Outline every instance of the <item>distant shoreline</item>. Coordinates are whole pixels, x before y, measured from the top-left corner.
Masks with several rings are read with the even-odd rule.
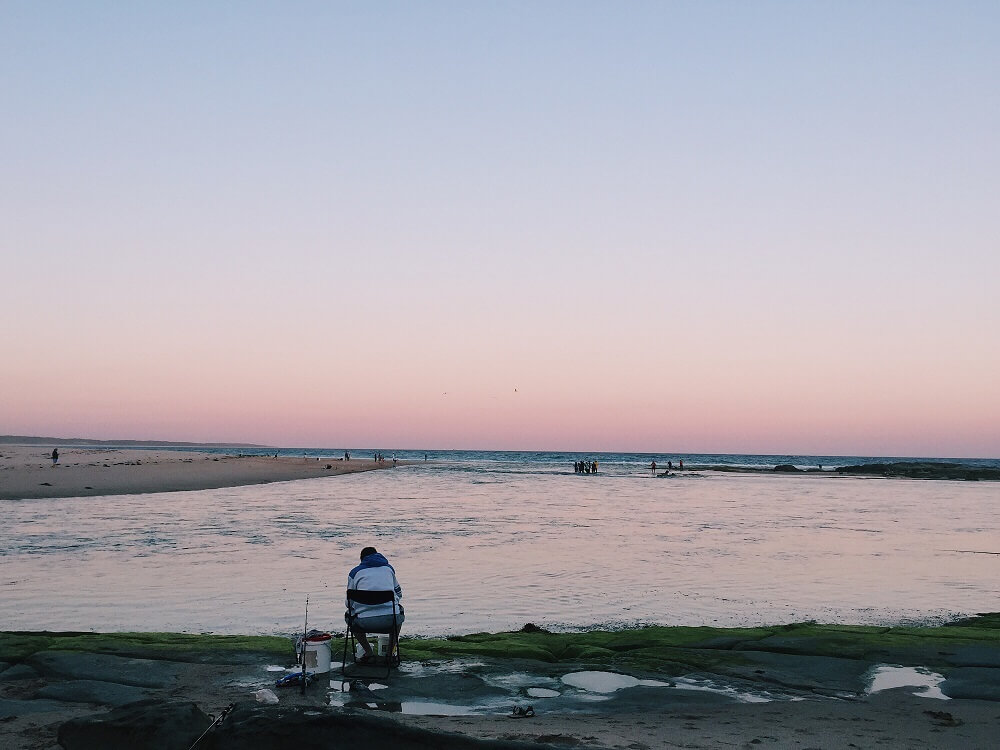
[[[259,449],[276,447],[266,445],[247,443],[210,442],[206,443],[179,441],[145,440],[105,440],[81,438],[65,438],[30,436],[6,435],[0,435],[0,445],[19,445],[26,446],[30,445],[116,447],[177,447],[200,448],[250,448]]]
[[[128,447],[120,441],[111,446],[95,441],[46,442],[47,438],[32,438],[30,443],[15,443],[17,436],[0,436],[0,500],[139,494],[213,489],[324,477],[393,467],[393,461],[376,461],[370,458],[346,460],[325,455],[290,455],[290,450],[249,445],[164,443],[159,446],[138,443]],[[698,463],[657,473],[657,478],[698,477],[703,472],[765,476],[925,479],[955,481],[1000,481],[1000,469],[957,462],[912,460],[819,468],[788,464],[772,466],[750,466]],[[56,465],[51,461],[52,448],[58,448],[60,457]],[[415,463],[412,459],[395,462],[399,466]]]

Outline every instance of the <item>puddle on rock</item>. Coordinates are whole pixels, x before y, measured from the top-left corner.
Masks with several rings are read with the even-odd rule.
[[[946,679],[941,675],[921,667],[908,667],[885,665],[878,665],[871,670],[868,675],[870,682],[866,692],[872,694],[886,690],[903,687],[912,687],[921,688],[911,694],[919,697],[948,700],[948,696],[944,695],[939,686]]]
[[[637,678],[627,675],[617,673],[598,671],[583,671],[564,675],[561,679],[564,684],[593,693],[607,694],[622,689],[638,686],[640,682]]]
[[[758,693],[742,692],[731,686],[725,685],[721,686],[709,680],[679,677],[669,686],[679,689],[708,692],[728,696],[741,703],[762,703],[771,702],[776,699],[769,693],[764,690]]]
[[[707,680],[697,680],[689,678],[678,678],[671,682],[650,679],[640,680],[631,676],[617,673],[596,671],[586,671],[563,675],[562,682],[566,685],[577,688],[591,694],[606,696],[619,690],[638,686],[643,687],[677,689],[703,691],[727,696],[736,701],[746,703],[769,702],[775,699],[767,692],[756,693],[742,692],[731,686],[719,685]],[[593,700],[596,695],[578,697]]]
[[[402,713],[414,715],[433,715],[456,716],[470,715],[475,713],[474,709],[470,707],[439,703],[418,701],[404,701],[400,703]]]
[[[529,687],[526,691],[528,696],[536,698],[547,698],[558,697],[562,694],[558,691],[545,688],[533,687]]]

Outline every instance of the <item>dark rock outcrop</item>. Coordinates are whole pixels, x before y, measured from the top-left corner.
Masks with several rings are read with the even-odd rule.
[[[24,715],[65,710],[65,704],[56,701],[35,699],[31,700],[0,698],[0,720],[6,720]]]
[[[795,466],[791,464],[779,464],[774,467],[774,472],[794,473],[801,472],[801,470]]]
[[[58,731],[58,743],[65,750],[134,750],[138,748],[189,748],[210,725],[212,721],[193,702],[161,702],[154,699],[130,704],[107,713],[73,719],[61,725]]]
[[[536,750],[547,745],[497,740],[482,740],[455,734],[434,732],[405,725],[388,718],[350,712],[336,712],[314,708],[269,706],[241,703],[221,722],[210,730],[198,744],[198,750],[328,750],[363,748],[369,750]],[[133,750],[137,748],[189,748],[213,722],[192,703],[174,703],[144,701],[125,706],[106,714],[71,720],[60,727],[58,737],[60,746],[66,750]]]
[[[967,667],[951,670],[947,678],[940,685],[941,692],[951,698],[1000,701],[1000,669],[979,667]]]
[[[65,651],[43,651],[32,655],[27,662],[47,678],[93,680],[147,688],[164,688],[175,684],[180,666],[164,661],[128,658],[114,655]]]
[[[44,686],[37,691],[36,697],[75,703],[86,703],[109,706],[121,706],[139,701],[151,697],[148,690],[132,686],[93,680],[72,680],[68,681],[57,682]]]
[[[949,462],[907,462],[875,463],[837,467],[836,472],[843,474],[869,475],[918,479],[940,479],[973,481],[984,480],[1000,480],[1000,469],[988,468]]]
[[[221,725],[213,730],[199,745],[207,750],[321,750],[355,749],[380,750],[538,750],[543,744],[495,740],[483,740],[456,734],[435,732],[405,725],[391,719],[364,713],[320,711],[313,709],[261,706],[240,703]]]
[[[37,679],[39,676],[38,672],[30,666],[23,664],[19,664],[10,667],[4,670],[0,670],[0,681],[15,681],[33,679]]]

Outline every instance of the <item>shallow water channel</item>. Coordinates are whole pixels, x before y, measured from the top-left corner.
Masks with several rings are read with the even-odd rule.
[[[690,473],[674,478],[653,478],[645,474],[585,475],[426,465],[347,476],[195,492],[3,502],[0,541],[4,629],[151,630],[232,633],[290,633],[301,631],[307,594],[311,628],[341,629],[345,579],[362,545],[375,544],[394,563],[404,590],[407,633],[428,635],[516,629],[528,621],[551,628],[592,628],[646,623],[731,626],[808,620],[876,624],[935,620],[990,608],[1000,593],[1000,556],[988,554],[1000,538],[997,483]]]

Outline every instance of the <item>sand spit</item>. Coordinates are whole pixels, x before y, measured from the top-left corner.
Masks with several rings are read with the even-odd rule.
[[[391,462],[377,463],[371,459],[336,460],[295,457],[274,457],[226,455],[188,451],[130,449],[59,448],[59,462],[53,466],[50,447],[1,445],[0,450],[0,499],[23,499],[115,495],[198,490],[313,478],[393,467]]]

